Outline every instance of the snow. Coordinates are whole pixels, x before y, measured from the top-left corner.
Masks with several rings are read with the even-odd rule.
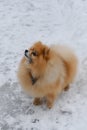
[[[0,0],[0,130],[87,130],[87,1],[85,0],[27,0]],[[32,98],[25,94],[21,88],[20,84],[19,84],[16,76],[18,65],[20,60],[23,55],[25,49],[31,46],[34,42],[39,40],[48,45],[52,43],[68,44],[72,48],[74,49],[78,57],[79,61],[79,65],[78,74],[75,82],[71,86],[68,92],[63,92],[59,98],[56,101],[53,108],[50,110],[46,108],[45,104],[37,107],[32,105],[33,98]]]

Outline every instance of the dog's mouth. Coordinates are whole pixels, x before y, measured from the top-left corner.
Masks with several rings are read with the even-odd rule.
[[[28,61],[28,63],[32,63],[33,62],[31,56],[29,54],[28,50],[25,50],[24,54]]]

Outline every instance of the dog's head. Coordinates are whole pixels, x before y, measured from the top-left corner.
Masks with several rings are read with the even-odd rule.
[[[36,43],[32,46],[32,47],[27,50],[25,50],[25,54],[24,52],[27,61],[28,63],[29,69],[35,69],[39,71],[45,70],[44,69],[44,68],[46,65],[50,57],[50,53],[49,55],[50,49],[46,46],[41,43],[42,42],[38,42]]]

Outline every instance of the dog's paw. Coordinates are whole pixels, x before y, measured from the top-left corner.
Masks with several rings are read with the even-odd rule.
[[[33,102],[34,105],[41,105],[42,103],[41,99],[39,98],[35,98]]]
[[[51,103],[47,102],[47,106],[50,110],[53,106],[53,103]]]

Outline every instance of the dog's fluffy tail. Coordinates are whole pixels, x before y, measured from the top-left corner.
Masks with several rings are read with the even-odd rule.
[[[78,61],[77,57],[72,49],[66,46],[62,45],[52,45],[52,47],[51,47],[54,52],[55,50],[55,54],[56,52],[65,62],[69,72],[71,72],[69,74],[71,78],[71,81],[69,82],[73,82],[74,78],[76,74],[78,65]]]

